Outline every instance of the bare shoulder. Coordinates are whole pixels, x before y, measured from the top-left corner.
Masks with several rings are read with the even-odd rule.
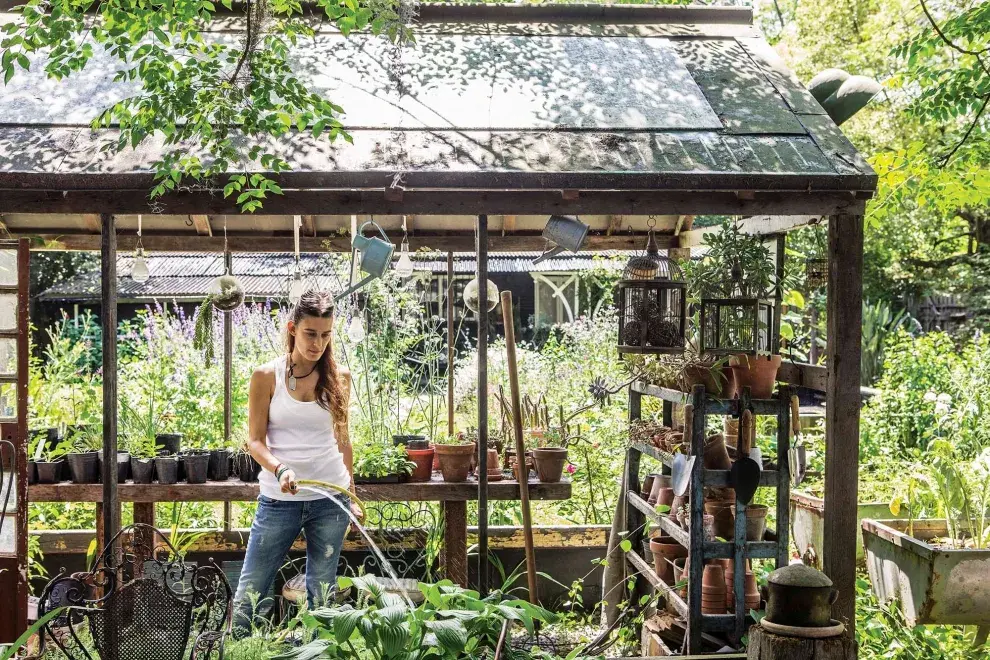
[[[275,382],[275,369],[271,362],[254,368],[251,379],[251,384],[271,390],[273,390]]]
[[[349,369],[345,367],[338,367],[338,375],[340,379],[346,383],[349,383],[351,380],[351,373]]]

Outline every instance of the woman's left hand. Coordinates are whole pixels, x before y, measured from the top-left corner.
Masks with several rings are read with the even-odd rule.
[[[350,509],[355,519],[363,523],[364,519],[364,515],[361,509],[355,502],[350,502]],[[358,532],[356,524],[352,521],[350,525],[354,532]]]

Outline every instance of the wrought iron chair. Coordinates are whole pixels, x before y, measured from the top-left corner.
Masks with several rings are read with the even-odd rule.
[[[70,660],[94,660],[94,656],[80,638],[79,632],[87,626],[97,657],[124,660],[185,660],[191,638],[193,642],[188,654],[189,660],[223,660],[225,638],[231,628],[231,590],[224,574],[216,564],[194,565],[186,563],[161,532],[149,525],[135,524],[124,528],[104,548],[89,572],[58,576],[47,585],[40,599],[38,617],[62,607],[68,608],[44,626],[41,632],[41,648],[50,642]]]

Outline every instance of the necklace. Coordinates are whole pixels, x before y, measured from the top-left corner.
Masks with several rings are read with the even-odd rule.
[[[293,373],[295,365],[290,362],[288,380],[288,384],[290,391],[296,391],[297,387],[297,378]],[[313,366],[310,372],[304,375],[298,378],[305,378],[312,374],[318,367],[318,363]]]

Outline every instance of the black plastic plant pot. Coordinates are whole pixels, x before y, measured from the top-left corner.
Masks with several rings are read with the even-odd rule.
[[[35,461],[29,460],[27,463],[27,472],[28,484],[31,485],[38,483],[38,476],[37,465]]]
[[[183,465],[185,476],[185,480],[190,484],[201,484],[207,482],[210,458],[210,453],[206,451],[192,451],[184,453],[180,456],[180,460]]]
[[[231,453],[229,449],[219,449],[210,451],[209,459],[208,476],[210,480],[217,481],[227,481],[230,477],[230,455]]]
[[[161,484],[174,484],[178,482],[178,472],[179,462],[176,456],[159,456],[154,459],[154,470],[157,480]]]
[[[62,472],[64,460],[59,459],[51,462],[41,461],[36,463],[38,475],[38,482],[42,484],[53,484],[62,481]]]
[[[378,484],[395,484],[400,482],[400,475],[396,474],[392,474],[379,477],[363,476],[355,476],[355,484],[369,485]]]
[[[234,463],[235,470],[240,480],[246,483],[257,482],[261,470],[261,466],[250,454],[245,452],[236,455]]]
[[[154,459],[145,459],[137,458],[132,456],[130,460],[131,471],[133,482],[137,484],[148,484],[152,483],[155,469],[155,463]]]
[[[397,446],[404,445],[411,449],[424,449],[428,448],[428,443],[423,435],[412,434],[410,435],[393,435],[392,437],[394,445]]]
[[[156,435],[156,447],[159,452],[163,452],[167,455],[175,455],[179,454],[181,446],[181,441],[184,435],[177,433],[164,433]]]
[[[130,454],[127,452],[117,452],[117,479],[118,483],[125,483],[130,477]],[[99,459],[99,471],[102,478],[103,473],[103,456],[102,452],[97,452]]]
[[[70,453],[66,457],[70,474],[71,481],[76,484],[86,484],[99,483],[101,474],[99,460],[99,452],[95,451],[86,452]]]

